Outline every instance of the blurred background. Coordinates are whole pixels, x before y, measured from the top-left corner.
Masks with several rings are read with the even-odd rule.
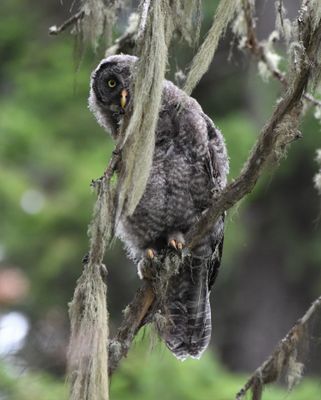
[[[67,386],[64,380],[69,327],[68,308],[76,281],[82,270],[81,260],[88,248],[87,228],[95,198],[89,187],[91,180],[101,176],[113,148],[113,142],[98,125],[87,108],[89,76],[104,53],[86,49],[79,68],[74,57],[74,38],[66,32],[57,37],[48,37],[48,27],[62,22],[76,10],[71,1],[46,0],[1,0],[0,47],[0,367],[0,400],[67,399]],[[286,158],[278,167],[268,170],[251,195],[228,214],[225,246],[222,267],[212,294],[213,334],[211,347],[200,361],[179,362],[161,345],[150,328],[143,331],[111,382],[111,398],[116,399],[155,399],[161,396],[165,400],[213,399],[223,400],[232,398],[246,380],[246,375],[260,365],[313,300],[321,294],[321,259],[320,198],[313,186],[313,177],[317,171],[315,152],[321,145],[320,126],[308,110],[301,126],[303,138],[292,145]],[[230,180],[237,175],[249,151],[280,93],[279,82],[264,82],[258,77],[256,65],[232,43],[232,37],[228,34],[222,43],[209,71],[192,94],[222,131],[226,139],[231,162]],[[135,267],[125,256],[120,243],[116,243],[107,253],[109,308],[111,316],[111,331],[115,332],[122,316],[122,310],[130,300],[139,284]],[[309,336],[310,350],[305,352],[306,378],[290,395],[281,386],[266,389],[264,399],[321,399],[321,370],[320,321],[315,321]],[[274,0],[258,1],[258,33],[260,38],[266,37],[273,28],[275,19]],[[177,69],[185,69],[195,51],[177,42],[171,49],[171,78]],[[210,25],[217,1],[203,0],[203,37]],[[296,0],[283,1],[291,18],[295,16],[300,2]],[[127,8],[121,17],[115,35],[123,30],[131,10]]]

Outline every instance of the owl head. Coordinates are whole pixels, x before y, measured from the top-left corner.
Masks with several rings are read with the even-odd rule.
[[[95,116],[99,124],[109,131],[114,138],[117,138],[118,128],[124,114],[129,109],[131,93],[131,78],[133,67],[137,60],[137,57],[126,55],[115,55],[102,60],[91,76],[89,103],[89,107]]]

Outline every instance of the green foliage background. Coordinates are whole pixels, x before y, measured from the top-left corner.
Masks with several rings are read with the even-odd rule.
[[[60,356],[55,340],[58,336],[65,344],[68,332],[67,305],[82,267],[81,260],[88,248],[86,232],[95,198],[89,187],[91,179],[99,177],[104,169],[113,147],[112,141],[99,127],[87,109],[87,102],[90,72],[101,57],[87,50],[80,67],[76,72],[73,51],[74,41],[66,34],[54,39],[47,35],[48,26],[64,19],[68,5],[57,2],[2,0],[0,7],[3,17],[0,26],[0,204],[1,214],[0,245],[5,253],[0,267],[16,266],[25,273],[31,285],[28,297],[20,304],[9,306],[1,311],[19,310],[27,315],[32,326],[29,337],[21,356],[25,361],[24,368],[18,368],[10,358],[4,358],[0,365],[0,398],[13,400],[66,399],[66,386],[63,381],[65,346]],[[288,157],[277,170],[271,169],[260,182],[253,194],[228,216],[223,267],[216,289],[214,331],[215,351],[210,352],[200,361],[178,362],[158,343],[152,352],[148,333],[139,341],[112,380],[111,391],[113,399],[129,400],[157,398],[170,399],[231,399],[246,379],[246,374],[230,373],[228,367],[239,370],[253,368],[251,364],[233,363],[231,343],[238,343],[240,329],[246,329],[246,320],[235,329],[235,308],[243,309],[237,314],[241,319],[245,312],[251,321],[250,305],[261,299],[262,281],[257,281],[251,269],[252,262],[257,271],[266,267],[266,261],[280,284],[279,292],[290,299],[287,304],[292,323],[321,290],[321,235],[318,223],[320,200],[313,188],[312,178],[316,168],[313,160],[315,150],[321,147],[320,127],[308,113],[302,127],[304,138],[292,146]],[[241,56],[226,66],[227,43],[223,47],[211,69],[194,94],[225,135],[231,161],[231,179],[237,175],[265,119],[271,111],[278,92],[278,85],[260,83],[253,68]],[[110,310],[113,330],[121,317],[120,311],[130,299],[137,284],[135,269],[123,255],[120,244],[116,244],[106,258],[109,269]],[[264,399],[319,399],[321,390],[319,380],[306,379],[290,396],[282,389],[267,389]],[[44,202],[39,212],[32,214],[25,212],[21,205],[22,197],[31,190],[41,194]],[[191,56],[191,50],[172,50],[172,62],[183,65]],[[217,2],[206,0],[204,9],[205,27],[209,24]],[[239,289],[243,284],[254,296],[243,304]],[[281,330],[272,335],[273,344],[287,331],[281,323]],[[53,326],[53,333],[47,337],[40,326]],[[297,304],[290,304],[293,297],[300,300]],[[273,314],[267,314],[265,319],[273,321]],[[269,331],[262,327],[264,336],[270,336]],[[273,349],[266,346],[265,356]],[[312,372],[321,372],[317,366]]]

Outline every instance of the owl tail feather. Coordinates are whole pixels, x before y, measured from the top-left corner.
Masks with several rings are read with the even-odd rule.
[[[211,312],[209,298],[209,270],[208,261],[201,258],[193,258],[183,264],[178,273],[171,277],[167,287],[166,300],[162,310],[165,316],[167,322],[165,328],[160,330],[160,335],[173,354],[180,360],[184,360],[189,357],[199,359],[209,344],[211,333]]]

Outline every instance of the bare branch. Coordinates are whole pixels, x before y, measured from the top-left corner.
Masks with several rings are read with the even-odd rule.
[[[319,100],[314,97],[310,94],[308,93],[304,93],[303,97],[310,102],[316,106],[321,107],[321,100]]]
[[[306,312],[295,324],[283,339],[278,344],[271,356],[256,370],[236,396],[236,400],[240,400],[243,399],[248,390],[252,389],[253,393],[252,398],[253,400],[256,398],[260,399],[260,396],[255,397],[255,392],[259,389],[262,393],[263,385],[271,383],[278,379],[282,373],[286,371],[289,365],[289,361],[291,356],[296,353],[298,345],[303,338],[305,331],[306,333],[307,326],[312,317],[321,309],[321,296],[315,300]]]
[[[63,31],[64,31],[69,27],[73,25],[83,18],[84,16],[84,12],[85,11],[81,10],[72,16],[59,26],[54,25],[49,28],[49,34],[52,35],[57,35]]]

